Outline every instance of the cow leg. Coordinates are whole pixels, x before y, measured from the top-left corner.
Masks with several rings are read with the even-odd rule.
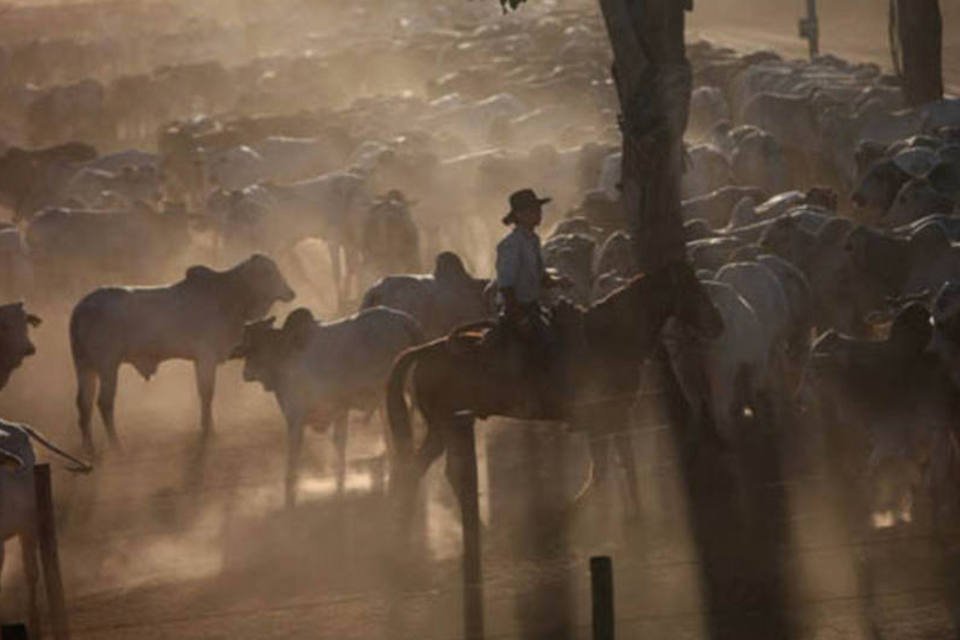
[[[626,485],[627,503],[626,510],[629,518],[638,517],[640,510],[640,501],[638,489],[638,479],[632,442],[629,432],[620,431],[614,437],[614,444],[619,459],[624,471]]]
[[[91,429],[93,407],[97,384],[97,374],[91,370],[77,371],[78,389],[76,399],[76,404],[79,416],[78,421],[84,449],[88,455],[93,455],[94,447]]]
[[[3,569],[5,561],[5,543],[2,541],[0,541],[0,587],[2,587],[2,583]]]
[[[335,286],[337,310],[342,310],[344,305],[343,274],[341,267],[341,246],[337,243],[328,241],[327,246],[331,263],[332,274]]]
[[[111,445],[115,447],[120,447],[120,442],[116,432],[114,418],[114,406],[117,388],[118,378],[118,372],[119,364],[114,364],[100,371],[100,388],[97,403]]]
[[[38,602],[38,594],[39,572],[37,546],[35,538],[32,534],[21,534],[20,540],[23,562],[24,575],[27,583],[28,601],[28,618],[29,630],[31,634],[40,637],[40,614]]]
[[[345,263],[344,284],[344,303],[349,303],[352,299],[354,291],[362,291],[360,280],[360,265],[361,261],[359,253],[355,250],[352,250],[348,247],[344,247],[344,259]],[[346,307],[340,310],[347,312]]]
[[[292,420],[288,419],[287,450],[287,465],[285,483],[285,506],[288,508],[295,506],[299,471],[299,465],[303,439],[303,421],[298,419]]]
[[[336,483],[337,493],[342,494],[345,489],[346,465],[346,452],[348,435],[349,411],[345,411],[342,415],[337,417],[334,421],[333,432],[333,440],[337,458]]]
[[[590,464],[587,478],[575,497],[572,505],[574,509],[582,507],[597,485],[603,483],[608,475],[609,463],[609,445],[608,440],[611,435],[604,430],[599,434],[588,431],[589,436]]]
[[[197,387],[201,406],[201,428],[204,441],[211,435],[213,428],[213,421],[212,404],[215,387],[217,363],[211,359],[201,359],[196,362],[195,367]]]

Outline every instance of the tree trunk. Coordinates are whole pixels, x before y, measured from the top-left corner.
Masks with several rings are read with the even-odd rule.
[[[890,36],[895,68],[901,77],[905,103],[910,106],[919,106],[943,98],[942,64],[942,19],[938,0],[891,0],[890,9],[891,31]]]
[[[668,416],[679,455],[692,537],[698,552],[707,629],[712,639],[754,637],[789,639],[796,635],[786,614],[787,601],[782,551],[786,544],[786,497],[774,488],[782,486],[779,444],[775,429],[766,425],[748,424],[760,434],[729,445],[736,450],[722,453],[707,445],[690,446],[702,438],[703,426],[689,423],[691,413],[665,353],[658,357],[664,375]],[[635,241],[641,268],[648,272],[672,261],[686,259],[681,212],[680,184],[683,167],[682,137],[686,127],[691,90],[691,70],[685,54],[684,31],[685,11],[693,9],[689,0],[600,0],[614,55],[613,73],[620,104],[623,139],[622,184],[623,203]]]
[[[621,128],[623,136],[622,183],[623,203],[636,244],[641,270],[651,271],[667,263],[684,258],[685,250],[680,208],[680,180],[683,169],[682,135],[686,127],[691,89],[691,72],[685,53],[684,31],[685,11],[691,8],[688,0],[660,0],[643,3],[635,0],[600,0],[614,54],[613,73],[621,107]]]

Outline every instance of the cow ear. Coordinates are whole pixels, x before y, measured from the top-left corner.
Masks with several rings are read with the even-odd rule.
[[[33,327],[39,327],[42,323],[42,319],[37,315],[27,313],[26,320],[29,325]]]
[[[290,345],[296,348],[302,348],[309,340],[312,331],[316,326],[316,320],[309,310],[301,307],[290,313],[285,322],[282,330]]]

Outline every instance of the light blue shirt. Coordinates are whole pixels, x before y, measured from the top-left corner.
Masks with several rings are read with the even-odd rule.
[[[518,224],[497,246],[496,281],[499,289],[512,288],[519,304],[528,304],[538,302],[541,296],[545,271],[542,258],[540,238],[536,233]]]

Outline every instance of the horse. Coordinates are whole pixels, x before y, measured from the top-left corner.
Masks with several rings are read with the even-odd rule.
[[[554,320],[559,336],[557,351],[556,397],[568,399],[553,411],[547,406],[531,407],[528,399],[542,389],[524,376],[492,376],[490,366],[476,350],[464,349],[459,329],[448,336],[408,350],[398,356],[388,380],[386,406],[393,446],[397,489],[415,491],[420,479],[445,449],[448,455],[446,473],[462,506],[465,498],[459,491],[466,470],[456,456],[455,431],[465,418],[496,416],[587,425],[595,434],[611,435],[635,486],[629,435],[612,422],[625,422],[639,386],[641,365],[659,346],[661,329],[670,317],[707,339],[717,338],[724,330],[722,319],[689,264],[678,261],[633,279],[587,309],[566,305],[559,308]],[[410,417],[404,394],[408,380],[413,399],[427,425],[427,434],[415,454]],[[590,447],[594,463],[590,478],[577,498],[581,498],[605,466],[605,445],[595,438]]]

